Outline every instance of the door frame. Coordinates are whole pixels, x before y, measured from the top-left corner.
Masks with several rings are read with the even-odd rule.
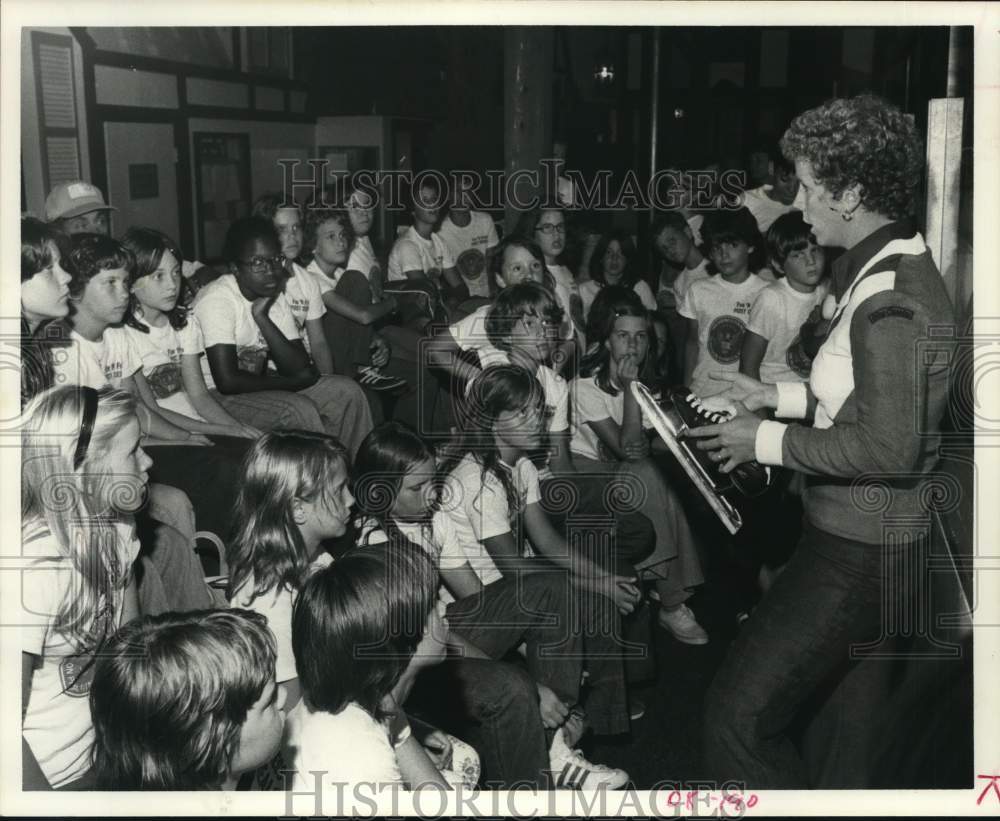
[[[102,106],[94,119],[97,140],[93,138],[91,151],[93,175],[96,184],[108,195],[110,187],[110,182],[107,155],[105,125],[111,123],[121,123],[164,124],[172,126],[173,142],[175,155],[174,170],[177,195],[176,218],[180,236],[174,238],[187,255],[195,257],[193,222],[191,218],[191,210],[182,208],[182,203],[191,203],[190,168],[190,158],[186,139],[187,129],[185,119],[173,112],[127,107]],[[93,150],[99,142],[99,153]]]

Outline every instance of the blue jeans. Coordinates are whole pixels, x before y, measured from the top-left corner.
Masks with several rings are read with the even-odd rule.
[[[523,784],[544,789],[548,758],[546,737],[539,712],[537,688],[527,672],[514,665],[488,659],[450,658],[443,663],[421,671],[407,700],[405,707],[472,745],[480,755],[484,783],[497,790]]]
[[[874,741],[869,731],[891,662],[887,659],[851,659],[851,648],[881,641],[884,608],[897,607],[906,590],[897,582],[911,552],[908,545],[893,548],[847,540],[806,525],[798,546],[784,570],[746,624],[714,678],[706,698],[704,750],[709,776],[721,781],[736,780],[751,788],[805,788],[816,785],[787,731],[805,704],[823,690],[831,691],[826,704],[836,705],[835,730],[829,734],[829,758],[842,768],[839,776],[827,778],[825,786],[863,787],[870,771],[867,757]]]

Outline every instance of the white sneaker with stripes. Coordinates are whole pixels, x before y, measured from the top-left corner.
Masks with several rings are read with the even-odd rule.
[[[357,373],[355,377],[356,381],[364,387],[376,391],[388,391],[397,389],[407,386],[407,381],[401,378],[385,376],[376,368],[369,366],[362,366],[357,368]]]
[[[619,789],[629,781],[629,775],[623,770],[589,762],[579,750],[572,750],[567,746],[563,737],[563,731],[561,727],[555,734],[549,753],[552,786],[557,789],[595,790],[602,789]]]

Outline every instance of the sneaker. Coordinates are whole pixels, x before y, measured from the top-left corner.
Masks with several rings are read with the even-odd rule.
[[[658,619],[660,626],[670,631],[677,640],[683,643],[694,645],[703,645],[708,643],[709,639],[708,634],[698,623],[693,613],[686,605],[683,604],[671,610],[661,609],[658,614]]]
[[[404,387],[408,384],[406,380],[398,377],[389,377],[384,375],[376,368],[369,366],[358,367],[355,378],[357,382],[366,388],[375,391],[389,391],[399,389]]]
[[[561,727],[554,735],[549,755],[553,789],[593,790],[602,789],[619,789],[628,782],[629,776],[625,771],[589,762],[579,750],[572,750],[566,745]]]
[[[629,700],[629,706],[630,720],[637,721],[645,716],[646,709],[646,704],[638,698],[632,697]]]

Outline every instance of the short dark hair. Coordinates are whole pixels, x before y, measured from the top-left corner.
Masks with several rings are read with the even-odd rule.
[[[782,215],[774,221],[768,230],[766,237],[767,250],[769,258],[780,265],[783,265],[789,254],[793,251],[805,249],[810,243],[816,246],[817,242],[810,225],[806,223],[801,211],[793,211]]]
[[[531,281],[523,281],[500,291],[488,312],[485,323],[487,338],[492,345],[503,351],[511,350],[509,339],[515,325],[525,315],[533,315],[552,320],[557,328],[562,321],[564,313],[551,291],[538,283]]]
[[[603,257],[612,241],[618,242],[626,263],[620,284],[633,288],[640,278],[634,266],[637,255],[636,247],[630,235],[626,231],[619,229],[614,229],[606,233],[602,234],[594,249],[589,265],[591,276],[594,280],[602,284],[606,284],[603,268]]]
[[[146,616],[123,627],[100,652],[89,694],[94,727],[93,765],[99,788],[121,790],[158,789],[171,790],[217,788],[226,777],[232,760],[238,751],[241,729],[251,707],[256,703],[275,674],[276,642],[262,614],[234,608]]]
[[[273,220],[278,210],[285,208],[296,210],[302,217],[302,208],[293,200],[286,201],[282,194],[274,192],[270,192],[264,194],[256,199],[251,209],[251,216],[258,216],[269,220]]]
[[[796,116],[780,141],[782,153],[791,160],[801,159],[809,163],[816,181],[838,198],[845,189],[855,184],[860,185],[862,203],[865,209],[893,220],[903,219],[911,214],[916,200],[914,194],[921,182],[923,161],[921,141],[912,117],[882,98],[868,93],[851,98],[832,100]]]
[[[513,233],[502,239],[491,254],[489,260],[489,274],[491,282],[495,282],[497,277],[501,276],[504,255],[507,249],[513,247],[521,247],[528,251],[542,266],[543,272],[547,270],[543,253],[538,245],[534,241],[519,234]]]
[[[130,273],[129,284],[133,287],[138,280],[155,272],[161,263],[164,253],[168,251],[176,258],[179,264],[183,264],[183,256],[177,244],[165,234],[155,229],[144,227],[130,227],[122,239],[122,244],[135,256],[135,268]],[[187,307],[189,286],[183,275],[180,281],[178,298],[174,308],[168,315],[168,321],[173,329],[183,329],[187,324],[188,307]],[[133,293],[129,300],[129,305],[125,319],[126,324],[148,334],[149,328],[135,316],[137,299]]]
[[[240,219],[231,224],[226,233],[223,249],[223,257],[226,261],[234,264],[240,261],[248,245],[257,240],[263,240],[270,241],[279,251],[281,247],[280,238],[270,219],[260,216],[248,216]]]
[[[90,280],[104,270],[123,269],[127,271],[130,281],[136,266],[134,254],[119,241],[102,234],[80,233],[70,237],[70,259],[72,263],[72,277],[69,287],[71,296],[78,297],[83,293]]]
[[[348,244],[348,256],[355,246],[356,237],[347,211],[342,208],[316,208],[307,210],[305,224],[303,250],[304,255],[309,256],[313,254],[315,250],[318,229],[324,222],[335,221],[340,224],[344,231]]]
[[[651,239],[655,241],[662,231],[669,227],[679,232],[689,231],[690,227],[684,215],[678,210],[670,210],[658,214],[654,220],[650,235]]]
[[[351,549],[332,564],[312,574],[301,590],[293,609],[292,642],[298,676],[303,694],[311,708],[337,714],[353,702],[378,719],[382,714],[380,705],[404,672],[423,637],[426,621],[437,600],[438,573],[430,557],[420,548],[408,544],[380,545]]]
[[[706,214],[701,229],[701,234],[709,254],[714,246],[725,243],[743,241],[753,249],[749,256],[749,268],[752,273],[764,266],[766,259],[764,243],[755,218],[745,206],[737,209],[717,209]],[[709,268],[714,274],[714,264]]]
[[[70,255],[71,249],[69,237],[57,228],[34,217],[22,217],[21,222],[21,282],[28,280],[52,264],[53,260],[50,245],[58,250],[62,266],[70,273]]]

